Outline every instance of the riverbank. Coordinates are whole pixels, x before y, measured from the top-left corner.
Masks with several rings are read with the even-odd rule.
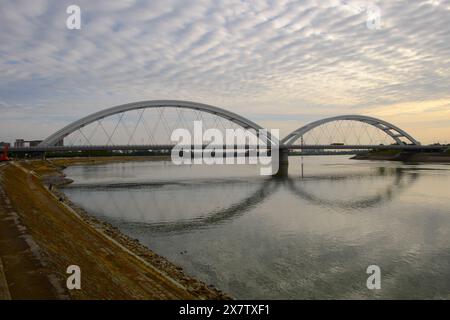
[[[357,160],[382,160],[393,161],[414,162],[437,163],[450,163],[450,153],[407,153],[395,151],[379,151],[377,152],[370,152],[363,154],[358,154],[351,158]]]
[[[126,236],[110,224],[95,219],[82,209],[75,206],[58,189],[58,185],[68,183],[61,171],[64,167],[77,164],[95,164],[125,160],[121,159],[103,158],[76,158],[26,161],[4,164],[0,168],[0,257],[3,271],[0,278],[5,280],[10,298],[51,299],[228,299],[227,295],[185,274],[182,269],[142,245],[137,241]],[[78,265],[81,269],[81,290],[70,290],[66,289],[67,269],[68,265]]]

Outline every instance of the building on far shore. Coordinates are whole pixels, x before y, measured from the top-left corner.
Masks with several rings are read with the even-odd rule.
[[[32,140],[16,139],[14,143],[14,147],[32,147],[36,146],[43,141],[41,140]]]
[[[14,143],[14,147],[23,147],[25,143],[26,142],[22,139],[16,139]]]

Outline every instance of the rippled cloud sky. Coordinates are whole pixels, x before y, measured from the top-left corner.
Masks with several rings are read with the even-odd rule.
[[[118,104],[151,99],[182,99],[212,104],[234,111],[268,127],[281,129],[283,133],[319,118],[342,114],[364,114],[380,117],[405,129],[423,142],[450,142],[450,1],[439,0],[415,1],[355,1],[323,0],[292,1],[282,0],[240,1],[162,0],[92,1],[0,0],[0,140],[11,141],[15,138],[40,139],[71,121],[95,111]],[[72,4],[80,5],[82,18],[81,30],[67,30],[66,25],[66,7]],[[379,30],[366,27],[368,5],[377,5],[381,10],[381,24]]]

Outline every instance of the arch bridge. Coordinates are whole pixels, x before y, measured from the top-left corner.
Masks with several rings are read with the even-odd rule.
[[[187,128],[192,131],[194,121],[202,121],[204,129],[210,128],[218,130],[234,129],[239,128],[253,133],[259,139],[270,141],[282,150],[350,150],[385,149],[414,150],[435,149],[440,147],[432,146],[424,146],[404,130],[386,121],[372,117],[360,115],[346,115],[327,118],[310,123],[295,130],[280,140],[268,133],[262,136],[257,134],[264,129],[256,123],[246,118],[230,111],[217,107],[205,104],[187,101],[171,100],[151,100],[131,103],[117,106],[96,112],[71,123],[49,136],[37,145],[32,147],[22,146],[16,146],[10,149],[13,152],[41,152],[64,151],[107,150],[170,150],[174,145],[171,134],[175,128]]]

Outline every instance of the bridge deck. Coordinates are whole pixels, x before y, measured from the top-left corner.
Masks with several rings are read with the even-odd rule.
[[[8,150],[11,152],[53,152],[76,151],[111,151],[120,150],[124,151],[131,150],[152,150],[156,151],[163,150],[170,150],[176,146],[174,145],[86,145],[82,146],[47,146],[25,147],[12,147]],[[281,145],[279,149],[284,149],[297,150],[301,149],[306,150],[316,149],[321,150],[369,150],[373,149],[386,150],[441,150],[450,149],[450,146],[434,145],[292,145],[288,147]],[[216,149],[231,150],[235,149],[240,150],[253,149],[253,150],[258,148],[255,146],[251,146],[238,145],[234,146],[214,146]],[[210,148],[212,147],[208,145],[200,146],[182,146],[187,149],[196,150]]]

